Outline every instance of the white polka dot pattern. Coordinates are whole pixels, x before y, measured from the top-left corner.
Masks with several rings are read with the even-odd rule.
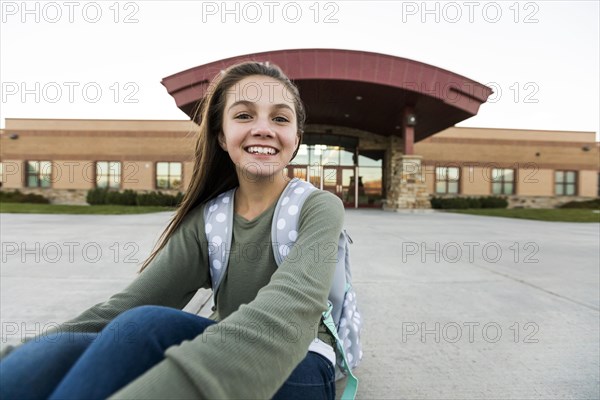
[[[316,188],[310,183],[294,178],[284,190],[280,197],[274,213],[273,221],[277,222],[273,224],[272,235],[272,240],[274,244],[274,254],[278,265],[282,263],[291,250],[298,237],[298,227],[301,207],[305,200]]]
[[[338,334],[343,346],[350,369],[356,367],[363,357],[363,353],[360,343],[360,329],[362,324],[361,317],[358,311],[356,301],[356,294],[350,285],[345,294],[342,309],[342,316],[338,328]],[[340,370],[344,371],[344,363],[342,358],[338,356],[337,363]]]
[[[297,238],[297,231],[295,230],[291,230],[288,235],[289,240],[293,242],[295,242]]]
[[[279,253],[283,259],[284,258],[287,257],[288,254],[290,249],[288,245],[283,244],[279,246]]]
[[[216,292],[228,261],[228,247],[231,240],[229,225],[233,219],[233,204],[232,200],[235,190],[234,188],[229,191],[221,194],[207,203],[204,210],[205,224],[205,230],[209,247],[209,260],[210,272],[213,289]]]

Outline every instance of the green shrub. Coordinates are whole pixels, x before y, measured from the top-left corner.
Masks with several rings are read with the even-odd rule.
[[[107,204],[106,201],[108,193],[108,189],[104,188],[96,188],[88,191],[86,198],[87,203],[91,205],[100,205]]]
[[[434,209],[441,209],[441,199],[437,197],[433,196],[430,200],[431,207]]]
[[[26,194],[21,193],[19,190],[16,190],[11,192],[4,191],[0,191],[0,202],[23,203],[50,204],[50,200],[45,197],[41,195],[32,193]]]
[[[441,209],[464,209],[469,208],[469,201],[465,198],[458,197],[444,198],[432,197],[431,202],[432,208]]]
[[[468,209],[470,205],[469,198],[457,197],[450,202],[450,208],[457,209]]]
[[[467,209],[490,208],[506,208],[508,205],[508,201],[503,198],[494,196],[482,197],[452,197],[444,198],[433,196],[430,201],[433,209]]]
[[[143,206],[161,206],[174,207],[178,206],[181,201],[184,195],[180,192],[175,196],[163,193],[159,191],[158,192],[154,192],[139,194],[137,196],[137,204]]]
[[[101,205],[105,204],[109,205],[146,206],[161,206],[174,207],[178,205],[183,198],[183,193],[179,192],[175,195],[164,194],[160,192],[138,193],[136,191],[129,189],[120,192],[103,188],[97,188],[88,191],[87,198],[87,202],[91,205]]]
[[[466,197],[468,204],[468,208],[478,209],[483,207],[483,201],[482,203],[483,198],[473,197],[468,197],[467,199]]]
[[[106,204],[117,205],[137,205],[137,193],[134,191],[129,189],[122,192],[113,191],[109,191],[106,195]]]
[[[489,197],[484,197],[480,198],[481,206],[481,208],[507,208],[508,204],[508,202],[505,198],[493,196],[487,196]]]
[[[107,191],[105,198],[105,204],[113,205],[115,204],[119,204],[120,194],[119,192],[115,191]]]
[[[137,194],[135,191],[128,189],[121,193],[120,200],[120,204],[125,205],[137,205]]]
[[[45,204],[49,204],[50,200],[43,196],[38,194],[28,193],[30,194],[24,194],[22,200],[23,203],[32,203]]]
[[[571,201],[560,206],[559,208],[580,209],[600,209],[600,198],[596,198],[598,199],[594,199],[585,201]]]
[[[137,198],[137,205],[142,206],[146,206],[150,205],[153,206],[160,205],[161,199],[158,194],[159,193],[153,192],[149,192],[147,193],[138,193]]]

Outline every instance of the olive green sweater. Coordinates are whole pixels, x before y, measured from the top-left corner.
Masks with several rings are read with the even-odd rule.
[[[296,256],[277,267],[271,247],[271,224],[276,203],[250,222],[238,215],[234,217],[233,240],[227,273],[221,283],[213,316],[219,322],[194,339],[166,349],[164,360],[112,396],[111,399],[204,399],[271,398],[306,355],[309,344],[317,336],[325,341],[327,335],[319,327],[321,313],[325,310],[335,268],[335,255],[330,254],[337,243],[343,225],[344,209],[340,199],[328,192],[317,190],[308,197],[300,213]],[[140,305],[160,305],[182,309],[201,286],[209,289],[208,248],[204,231],[203,205],[190,212],[165,246],[148,266],[128,287],[105,302],[96,305],[61,326],[63,331],[99,331],[120,313]]]

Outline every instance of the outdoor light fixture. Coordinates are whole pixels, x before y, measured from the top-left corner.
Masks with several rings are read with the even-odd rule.
[[[406,125],[411,127],[416,125],[417,121],[416,122],[416,117],[415,115],[411,113],[406,116]]]
[[[356,100],[358,101],[362,100],[362,96],[356,96]]]
[[[582,147],[582,150],[585,151],[585,152],[590,151],[590,147],[586,145]]]
[[[19,135],[15,133],[14,133],[10,135],[10,139],[15,140],[19,138]]]

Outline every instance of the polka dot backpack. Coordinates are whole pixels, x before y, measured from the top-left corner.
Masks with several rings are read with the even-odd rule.
[[[362,358],[360,339],[361,318],[357,308],[356,295],[351,283],[349,244],[353,242],[344,229],[340,235],[338,245],[337,263],[332,287],[330,291],[328,303],[322,317],[324,324],[336,339],[336,379],[347,376],[347,384],[341,399],[354,399],[359,381],[352,371],[359,363]],[[217,196],[208,202],[204,209],[205,227],[208,242],[210,271],[213,288],[213,297],[215,298],[222,278],[228,265],[229,245],[232,241],[233,201],[236,187]],[[278,200],[273,218],[271,239],[273,244],[273,250],[277,265],[281,264],[293,248],[297,237],[300,211],[306,199],[316,188],[306,181],[295,178],[290,181]]]

